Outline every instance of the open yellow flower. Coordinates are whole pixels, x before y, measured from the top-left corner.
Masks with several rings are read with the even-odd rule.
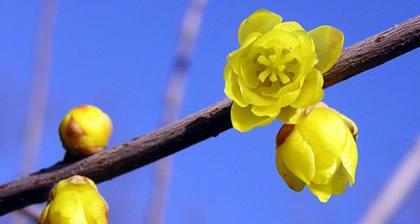
[[[350,119],[339,113],[329,108],[323,107],[316,107],[305,112],[303,117],[296,125],[287,124],[282,127],[277,135],[276,148],[276,162],[278,171],[289,187],[296,191],[301,191],[305,185],[316,195],[321,202],[327,202],[332,194],[340,194],[344,192],[348,183],[352,186],[355,182],[355,174],[357,165],[358,157],[357,147],[355,141],[357,134],[357,127]]]
[[[108,115],[95,106],[89,105],[84,105],[75,108],[66,114],[60,124],[59,130],[60,138],[65,149],[72,154],[77,156],[81,155],[86,156],[102,151],[107,145],[112,131],[112,123]]]
[[[51,192],[46,206],[42,212],[39,219],[39,224],[104,224],[108,223],[107,212],[108,214],[108,206],[106,202],[99,193],[93,181],[86,177],[76,175],[61,181],[57,184]]]
[[[228,55],[224,73],[226,95],[233,100],[231,112],[232,127],[242,132],[247,131],[255,127],[268,124],[277,118],[286,123],[297,123],[296,114],[298,109],[313,105],[320,101],[323,96],[323,74],[336,63],[341,53],[344,40],[342,32],[332,26],[321,26],[307,32],[297,22],[282,22],[281,16],[266,10],[258,10],[251,15],[242,22],[238,32],[239,48]]]

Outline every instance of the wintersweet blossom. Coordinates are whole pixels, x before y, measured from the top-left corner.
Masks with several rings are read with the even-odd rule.
[[[308,32],[303,29],[299,23],[291,21],[282,22],[282,17],[268,10],[258,10],[252,14],[241,23],[238,33],[239,48],[228,55],[224,73],[226,95],[233,100],[231,112],[231,120],[234,128],[242,132],[248,131],[255,127],[268,124],[278,118],[284,123],[296,123],[298,110],[315,104],[323,98],[323,74],[335,64],[341,53],[343,45],[344,37],[341,31],[331,26],[320,26]]]
[[[84,105],[75,108],[68,112],[60,123],[59,132],[63,147],[70,153],[74,155],[80,155],[87,156],[103,150],[107,146],[112,130],[112,123],[108,115],[95,106],[89,105]]]
[[[278,172],[290,188],[296,191],[301,191],[306,185],[314,195],[316,195],[321,202],[327,202],[332,194],[340,194],[344,192],[348,183],[351,187],[355,182],[355,176],[358,158],[357,146],[355,140],[358,131],[355,123],[343,115],[327,107],[308,108],[303,114],[302,119],[295,125],[288,124],[284,125],[277,134],[276,145],[276,161]]]
[[[108,223],[108,206],[106,202],[99,193],[96,186],[93,181],[86,177],[76,175],[61,181],[57,184],[51,192],[49,199],[45,207],[40,216],[39,221],[40,224],[104,224]]]

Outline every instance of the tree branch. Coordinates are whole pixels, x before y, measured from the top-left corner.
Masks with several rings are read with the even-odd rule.
[[[72,163],[59,163],[54,166],[22,178],[0,186],[0,215],[31,204],[46,201],[49,191],[58,180],[77,174],[89,177],[97,183],[106,181],[184,149],[196,143],[217,135],[222,132],[231,128],[230,115],[231,100],[226,99],[213,106],[191,115],[184,119],[156,131],[137,138],[108,150]],[[420,15],[408,21],[393,27],[388,30],[369,38],[346,49],[337,63],[325,76],[325,88],[347,79],[366,70],[370,69],[420,46]]]

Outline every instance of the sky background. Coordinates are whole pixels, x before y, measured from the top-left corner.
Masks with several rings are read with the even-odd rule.
[[[277,173],[275,166],[274,136],[280,126],[279,122],[242,134],[234,130],[226,131],[217,137],[197,144],[175,155],[174,168],[167,207],[166,223],[355,223],[361,219],[399,163],[414,144],[419,133],[420,115],[420,51],[416,50],[332,87],[326,90],[325,102],[357,122],[359,129],[359,161],[356,184],[342,195],[332,197],[328,204],[322,204],[308,190],[298,193],[291,191]],[[156,129],[160,120],[164,90],[174,58],[179,32],[179,28],[188,0],[67,1],[61,0],[54,31],[53,59],[40,155],[36,170],[53,164],[62,158],[63,153],[57,132],[58,125],[65,113],[73,107],[84,104],[93,104],[103,109],[113,120],[114,132],[110,142],[111,147]],[[293,0],[283,1],[209,0],[191,63],[182,113],[183,117],[215,103],[224,98],[223,68],[227,54],[238,47],[237,29],[241,21],[257,8],[269,9],[283,16],[284,20],[295,20],[308,30],[324,24],[335,26],[344,31],[347,46],[419,14],[420,8],[418,0],[297,1]],[[0,0],[0,184],[19,177],[23,137],[29,97],[33,75],[36,35],[40,6],[39,1],[15,0]],[[153,164],[99,185],[99,189],[110,205],[110,223],[140,223],[145,220],[150,198]],[[389,223],[420,223],[420,182],[418,181]],[[11,215],[0,218],[0,223],[9,223]]]

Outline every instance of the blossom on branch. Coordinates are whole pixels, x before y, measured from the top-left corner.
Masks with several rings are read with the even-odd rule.
[[[238,33],[239,48],[228,55],[224,73],[226,95],[233,100],[231,112],[231,120],[234,128],[242,132],[248,131],[258,126],[266,125],[278,118],[284,123],[297,123],[296,114],[298,110],[315,104],[323,98],[323,74],[336,63],[341,53],[344,40],[342,32],[332,26],[320,26],[308,32],[303,29],[300,24],[291,21],[283,22],[280,16],[268,10],[258,10],[252,14],[241,23]]]
[[[290,188],[296,191],[301,191],[306,185],[318,198],[321,202],[327,202],[332,194],[340,194],[344,192],[348,183],[352,186],[355,182],[355,176],[358,158],[357,146],[355,140],[358,131],[357,127],[353,121],[341,114],[327,107],[318,105],[312,108],[309,108],[302,113],[302,118],[299,123],[293,125],[289,124],[284,125],[277,134],[276,143],[276,158],[277,170]]]
[[[94,182],[86,177],[76,175],[61,181],[54,187],[50,193],[50,196],[46,206],[41,214],[39,221],[40,224],[104,224],[108,223],[108,205],[98,191]]]
[[[78,155],[87,156],[102,151],[107,145],[112,132],[112,123],[108,115],[95,106],[89,105],[84,105],[75,108],[68,112],[60,123],[59,132],[63,146],[70,154],[80,156]]]

